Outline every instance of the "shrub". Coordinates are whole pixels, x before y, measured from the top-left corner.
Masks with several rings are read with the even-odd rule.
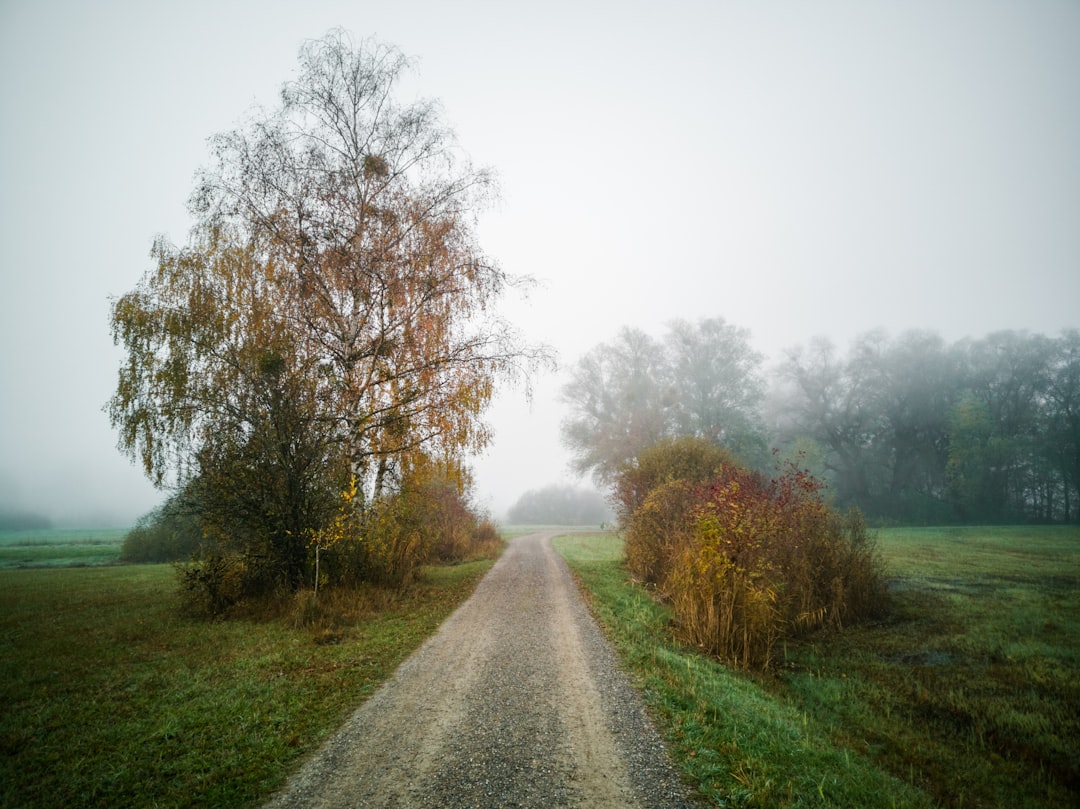
[[[462,562],[471,555],[471,549],[478,520],[463,494],[453,483],[446,481],[433,481],[428,483],[414,496],[410,498],[411,520],[427,539],[432,557],[440,562]]]
[[[190,510],[184,507],[180,496],[174,496],[163,505],[140,518],[135,527],[128,532],[123,542],[120,557],[121,561],[131,563],[157,563],[174,562],[192,558],[196,554],[202,540],[202,531],[197,518]]]
[[[777,640],[823,628],[838,628],[878,613],[885,601],[884,575],[877,550],[859,513],[840,515],[831,510],[822,495],[823,483],[791,465],[773,479],[736,465],[725,451],[700,439],[676,439],[653,447],[623,469],[616,482],[616,496],[624,526],[627,568],[637,580],[656,587],[661,597],[671,602],[680,634],[685,640],[741,667],[769,668]]]
[[[202,558],[176,567],[180,588],[182,610],[187,614],[195,617],[212,618],[221,616],[237,605],[249,591],[247,566],[243,557],[237,554],[214,552]]]
[[[705,483],[720,475],[724,469],[735,465],[731,455],[724,449],[703,438],[681,437],[663,441],[640,453],[638,457],[621,468],[617,474],[614,489],[614,499],[617,517],[624,528],[629,528],[635,514],[654,490],[666,483],[677,480],[692,484]]]
[[[474,556],[480,558],[485,558],[493,556],[497,553],[503,542],[496,525],[489,517],[485,516],[479,520],[475,528],[472,551]]]
[[[398,495],[400,517],[404,526],[421,537],[425,560],[453,563],[463,562],[488,552],[499,542],[497,532],[486,516],[478,513],[470,501],[469,495],[471,482],[468,472],[453,463],[422,458],[412,466],[405,477]]]
[[[353,588],[367,583],[403,591],[413,580],[420,567],[428,560],[429,554],[421,534],[410,521],[399,496],[393,496],[372,504],[358,520],[354,531],[333,544],[322,552],[321,569],[324,585]]]
[[[791,468],[774,480],[730,466],[719,480],[698,490],[688,539],[677,546],[663,590],[670,597],[683,638],[740,667],[769,668],[777,640],[827,627],[835,628],[873,616],[883,609],[885,596],[884,577],[880,558],[859,514],[838,515],[830,510],[821,495],[821,484],[805,473]]]
[[[454,465],[417,456],[395,481],[395,490],[365,502],[354,477],[338,494],[338,503],[317,526],[293,532],[280,525],[267,534],[237,522],[227,527],[215,523],[212,538],[203,541],[197,559],[178,568],[186,611],[212,617],[254,610],[263,614],[285,602],[304,604],[303,598],[293,597],[305,587],[312,586],[311,603],[317,604],[325,590],[339,588],[353,592],[369,585],[394,591],[404,590],[412,583],[424,565],[432,561],[459,562],[494,553],[501,541],[493,524],[475,513],[467,496],[468,474]]]
[[[323,554],[323,564],[329,582],[352,586],[365,582],[387,587],[402,589],[409,585],[424,564],[434,561],[456,563],[492,553],[501,541],[494,525],[487,518],[481,518],[471,506],[461,479],[438,464],[425,464],[406,477],[399,491],[372,504],[362,516],[352,534],[332,544]]]
[[[697,489],[685,480],[675,479],[662,484],[650,493],[629,521],[625,537],[625,550],[628,569],[637,580],[650,585],[662,585],[670,573],[673,559],[679,548],[689,542],[693,526],[693,513],[696,506]]]

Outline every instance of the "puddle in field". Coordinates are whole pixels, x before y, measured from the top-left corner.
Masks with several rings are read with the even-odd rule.
[[[931,651],[917,654],[902,655],[895,658],[895,662],[913,666],[935,666],[950,665],[955,662],[955,657],[947,652],[937,651]]]

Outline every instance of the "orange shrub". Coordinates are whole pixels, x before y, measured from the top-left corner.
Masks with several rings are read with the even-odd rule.
[[[734,465],[725,465],[706,486],[674,481],[655,487],[632,516],[627,533],[627,561],[631,571],[643,581],[655,583],[672,605],[682,638],[737,666],[769,668],[777,640],[825,627],[838,628],[881,611],[886,596],[880,559],[859,514],[840,516],[830,509],[821,495],[821,484],[804,472],[791,467],[774,480]]]
[[[672,562],[678,549],[690,540],[696,492],[695,487],[683,480],[673,480],[661,485],[650,493],[629,522],[625,537],[626,562],[631,574],[641,582],[651,585],[662,585],[670,573]]]
[[[682,437],[663,441],[646,450],[620,470],[615,483],[613,500],[620,522],[625,530],[627,560],[630,571],[638,579],[648,584],[662,586],[668,575],[676,549],[688,537],[697,496],[696,487],[716,479],[724,470],[734,465],[730,455],[722,448],[704,439]]]
[[[721,447],[705,439],[684,436],[662,441],[645,450],[619,470],[615,481],[613,498],[617,516],[624,527],[628,527],[634,516],[651,493],[661,486],[672,481],[681,481],[692,484],[703,484],[716,478],[726,468],[735,465],[731,455]]]

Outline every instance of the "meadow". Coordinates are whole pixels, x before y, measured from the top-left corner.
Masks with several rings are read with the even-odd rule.
[[[135,565],[0,570],[0,807],[105,806],[109,807],[251,807],[260,805],[284,780],[297,760],[314,749],[466,598],[492,562],[427,568],[418,583],[404,595],[376,589],[345,595],[328,591],[313,605],[309,593],[281,604],[278,612],[210,623],[181,616],[175,574],[169,565]]]
[[[1073,528],[950,528],[882,530],[878,539],[890,572],[892,615],[878,624],[822,635],[785,647],[779,666],[765,676],[736,672],[671,640],[670,611],[627,580],[617,535],[577,534],[555,540],[585,586],[594,609],[670,740],[680,767],[713,806],[781,807],[1054,807],[1080,804],[1080,530]],[[429,569],[408,596],[373,589],[341,600],[329,592],[319,606],[297,599],[276,613],[207,624],[180,615],[174,571],[169,565],[116,565],[122,532],[77,532],[64,536],[2,536],[0,557],[7,567],[40,566],[36,569],[0,569],[0,806],[257,806],[279,786],[300,757],[318,746],[472,590],[490,562]]]
[[[559,538],[556,543],[588,591],[593,609],[619,650],[627,670],[643,690],[688,779],[716,806],[955,807],[1062,807],[1080,803],[1080,529],[995,527],[991,528],[891,529],[879,532],[879,543],[890,572],[892,615],[877,624],[821,634],[785,648],[779,666],[763,676],[737,672],[671,640],[669,611],[629,581],[621,563],[621,539],[611,534]]]
[[[129,529],[36,529],[19,531],[0,531],[0,570],[15,568],[36,567],[63,567],[113,564],[119,559],[122,543]]]

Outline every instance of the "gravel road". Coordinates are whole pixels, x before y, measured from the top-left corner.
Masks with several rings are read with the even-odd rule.
[[[590,807],[687,807],[691,805],[637,694],[627,683],[610,649],[586,609],[564,562],[551,547],[549,532],[515,538],[469,600],[350,718],[344,727],[298,771],[269,807]]]

